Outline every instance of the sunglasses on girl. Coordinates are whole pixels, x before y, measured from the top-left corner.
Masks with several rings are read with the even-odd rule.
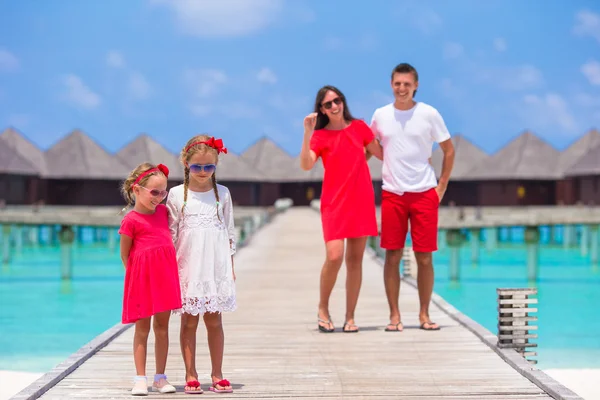
[[[326,109],[331,109],[334,103],[339,106],[341,103],[342,105],[342,99],[339,97],[336,98],[332,100],[321,104]]]
[[[137,185],[140,187],[144,189],[149,192],[151,196],[163,198],[167,196],[168,192],[166,190],[150,189],[140,185]]]
[[[215,171],[216,169],[216,165],[214,164],[204,164],[206,165],[200,164],[192,164],[190,165],[189,166],[190,172],[195,173],[199,173],[203,171],[207,173],[211,173]]]

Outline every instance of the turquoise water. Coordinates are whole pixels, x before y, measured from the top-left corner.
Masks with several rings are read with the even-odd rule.
[[[526,251],[524,246],[511,243],[502,243],[494,250],[486,250],[483,245],[480,249],[480,258],[477,264],[472,263],[470,243],[466,243],[461,250],[461,266],[459,282],[450,282],[449,277],[449,263],[450,253],[447,248],[435,253],[435,291],[454,306],[492,332],[497,335],[497,288],[511,288],[538,287],[538,338],[532,340],[538,344],[538,368],[600,368],[600,270],[599,266],[592,266],[588,255],[582,257],[579,245],[564,250],[563,244],[549,244],[549,230],[542,230],[539,279],[535,284],[527,281]],[[511,236],[515,241],[522,238],[523,229],[514,229]],[[555,237],[559,242],[563,239],[559,230]],[[506,239],[506,232],[500,235]]]
[[[120,321],[121,314],[123,270],[117,250],[111,250],[106,242],[108,231],[101,231],[94,236],[91,229],[81,231],[80,238],[84,243],[74,250],[73,281],[64,284],[60,278],[60,250],[47,244],[34,248],[25,243],[21,254],[16,254],[9,266],[0,266],[0,370],[14,370],[36,372],[46,372],[62,361],[96,336]],[[47,229],[39,233],[43,244],[51,241],[51,235]]]
[[[39,372],[46,372],[102,332],[121,320],[123,270],[117,250],[110,248],[107,231],[82,230],[78,236],[82,244],[75,248],[73,278],[70,283],[63,283],[60,278],[60,251],[51,245],[53,236],[47,228],[39,233],[43,246],[31,247],[25,240],[21,254],[16,254],[10,266],[0,267],[0,369]],[[590,265],[589,256],[582,256],[578,246],[565,250],[561,244],[549,244],[549,230],[541,230],[540,279],[535,285],[539,289],[538,322],[538,367],[543,368],[600,368],[600,313],[597,308],[600,304],[600,269]],[[483,241],[479,261],[475,266],[471,261],[470,243],[466,243],[461,251],[461,277],[458,283],[449,282],[449,249],[443,249],[435,254],[436,281],[435,291],[460,310],[495,334],[497,333],[496,287],[533,287],[527,280],[526,253],[524,246],[516,243],[522,240],[523,229],[512,229],[509,243],[507,230],[500,233],[501,241],[495,250],[486,250]],[[555,240],[562,241],[561,231],[556,230]]]

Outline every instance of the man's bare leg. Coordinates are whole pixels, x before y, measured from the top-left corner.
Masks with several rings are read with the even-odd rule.
[[[439,324],[432,322],[429,316],[429,307],[432,295],[434,283],[434,273],[431,252],[415,252],[415,257],[417,261],[418,267],[417,283],[420,302],[420,308],[419,317],[421,328],[427,330],[439,330]]]
[[[400,276],[399,268],[401,259],[402,259],[403,249],[398,249],[396,250],[387,250],[386,253],[384,267],[384,281],[385,289],[390,311],[390,322],[386,328],[387,331],[402,331],[403,327],[401,321],[399,306]]]

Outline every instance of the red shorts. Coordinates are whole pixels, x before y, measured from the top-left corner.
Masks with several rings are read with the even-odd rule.
[[[381,247],[390,250],[398,250],[404,247],[410,220],[410,228],[413,250],[417,252],[432,252],[437,250],[439,198],[434,188],[419,193],[409,192],[399,195],[386,191],[382,191],[381,220]]]

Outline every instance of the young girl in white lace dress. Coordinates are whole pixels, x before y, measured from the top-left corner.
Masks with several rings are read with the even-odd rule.
[[[228,152],[223,146],[222,140],[203,135],[190,139],[182,151],[180,156],[185,172],[184,184],[170,189],[167,202],[171,232],[177,253],[182,299],[182,314],[180,340],[186,371],[186,381],[185,392],[192,394],[202,393],[195,362],[196,334],[200,315],[202,315],[206,328],[212,367],[211,376],[212,380],[211,391],[221,393],[233,392],[230,382],[223,378],[222,369],[224,346],[224,337],[221,314],[225,312],[234,311],[236,307],[235,282],[233,258],[236,248],[236,242],[231,194],[226,187],[216,183],[216,172],[219,154]]]

